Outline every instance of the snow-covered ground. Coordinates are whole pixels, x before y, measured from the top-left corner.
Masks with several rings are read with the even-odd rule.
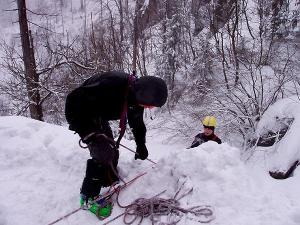
[[[284,180],[274,180],[264,170],[244,164],[240,159],[239,150],[225,143],[220,145],[211,141],[193,149],[184,149],[185,143],[173,145],[161,143],[162,138],[151,135],[148,139],[147,144],[150,153],[149,158],[157,162],[155,166],[148,161],[135,161],[132,153],[122,148],[120,150],[119,170],[122,177],[127,180],[143,172],[148,172],[132,184],[120,194],[120,203],[127,204],[140,197],[151,197],[165,190],[167,191],[160,197],[167,198],[173,197],[180,184],[185,181],[184,192],[193,186],[193,192],[180,200],[181,206],[186,208],[196,205],[212,205],[216,219],[209,224],[220,225],[300,225],[300,172],[296,170],[294,177]],[[79,191],[85,170],[85,163],[89,156],[87,151],[78,147],[78,137],[66,128],[37,121],[22,117],[0,117],[0,199],[0,225],[33,225],[48,224],[58,218],[79,207]],[[95,216],[82,210],[57,223],[59,225],[102,224]],[[199,222],[183,217],[178,224],[199,224]],[[111,219],[124,211],[115,205]],[[122,140],[124,145],[134,148],[134,141]],[[110,224],[124,224],[120,218]],[[149,219],[144,219],[143,224],[150,224]]]

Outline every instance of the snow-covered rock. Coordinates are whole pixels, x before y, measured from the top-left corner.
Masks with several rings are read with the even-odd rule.
[[[300,124],[300,100],[298,96],[293,96],[288,98],[282,99],[273,104],[269,108],[264,114],[258,124],[256,132],[258,137],[261,137],[269,133],[275,134],[274,145],[267,147],[255,147],[253,159],[256,160],[259,158],[262,163],[264,164],[266,169],[272,171],[287,171],[289,168],[295,161],[300,160],[300,142],[299,138]],[[283,137],[277,138],[282,135],[276,136],[283,129]]]

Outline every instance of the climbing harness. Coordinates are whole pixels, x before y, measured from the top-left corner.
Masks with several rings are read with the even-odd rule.
[[[84,141],[86,141],[93,136],[96,135],[96,133],[97,132],[93,132],[89,134],[82,139],[82,137],[79,141],[79,145],[80,147],[85,149],[88,148],[88,143],[85,147],[82,143],[84,143]],[[97,134],[97,135],[101,135],[99,134]]]
[[[101,136],[108,140],[108,141],[112,143],[110,144],[115,144],[115,141],[113,139],[102,133],[98,133],[92,132],[94,133],[88,134],[89,138],[94,135],[99,136]],[[120,146],[135,154],[139,155],[138,153],[122,144],[119,143],[119,147]],[[79,143],[80,147],[85,149],[88,148],[88,144],[87,146],[83,146],[82,143],[83,142],[81,138],[79,141]],[[154,164],[158,164],[152,160],[148,158],[146,160]],[[85,137],[84,140],[86,139]]]

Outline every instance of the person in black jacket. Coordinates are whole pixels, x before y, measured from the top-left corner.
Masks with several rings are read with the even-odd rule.
[[[203,132],[196,135],[194,139],[194,140],[189,148],[193,148],[198,146],[203,143],[209,141],[214,141],[220,144],[222,143],[219,137],[218,137],[214,134],[214,130],[216,126],[217,122],[214,116],[207,116],[203,119],[202,123],[204,128],[204,130]]]
[[[135,159],[145,160],[148,156],[148,152],[145,144],[146,128],[143,119],[143,114],[144,108],[151,107],[160,107],[164,105],[167,99],[167,87],[164,81],[160,78],[152,76],[147,76],[139,78],[122,72],[112,71],[90,77],[80,86],[67,95],[65,107],[65,113],[66,119],[69,124],[69,129],[78,133],[81,138],[81,142],[85,143],[90,151],[91,159],[87,160],[86,174],[81,189],[81,204],[83,204],[82,200],[86,201],[99,195],[101,188],[110,186],[115,182],[119,180],[117,168],[119,155],[118,150],[118,146],[121,138],[124,133],[127,119],[133,133],[136,144],[136,150]],[[120,119],[120,126],[121,132],[117,142],[114,141],[112,132],[108,121]]]

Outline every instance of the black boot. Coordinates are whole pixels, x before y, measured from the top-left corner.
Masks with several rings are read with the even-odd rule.
[[[88,159],[87,161],[86,174],[82,184],[81,191],[80,193],[88,198],[93,198],[99,195],[102,186],[101,183],[101,166],[96,162],[92,159]]]

